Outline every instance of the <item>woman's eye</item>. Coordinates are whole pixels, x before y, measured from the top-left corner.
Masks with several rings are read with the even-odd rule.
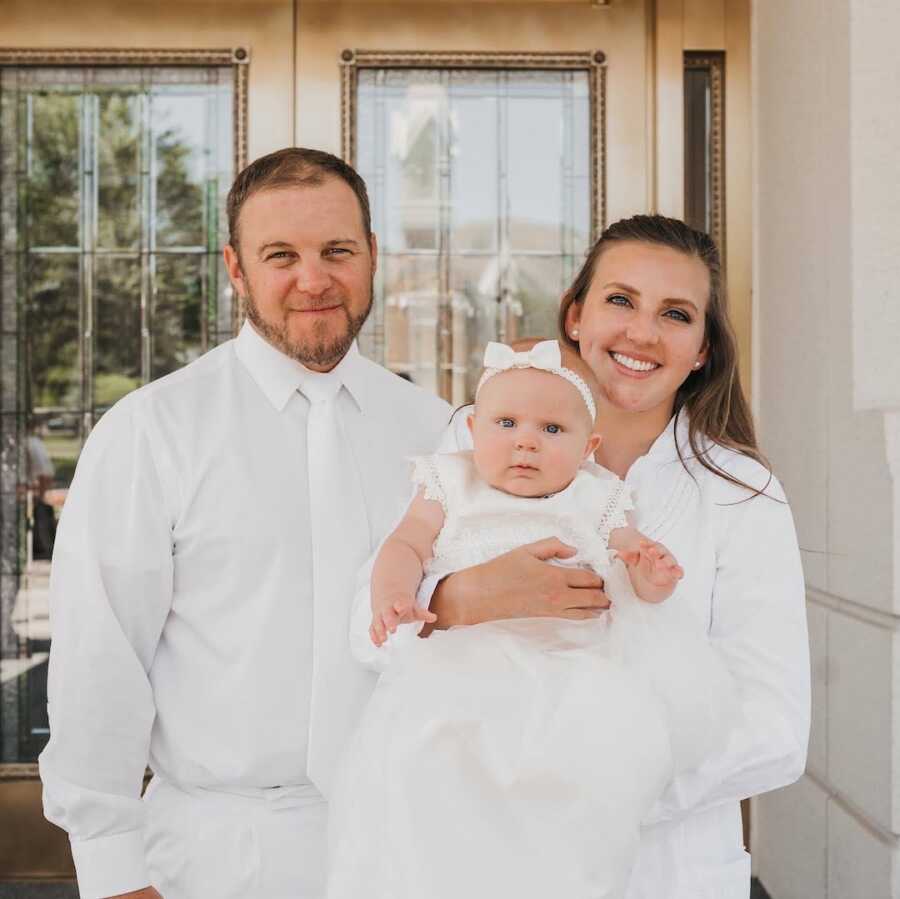
[[[509,418],[500,418],[497,423],[503,428],[510,428],[514,427],[515,423],[513,419]]]
[[[684,323],[690,323],[691,319],[689,315],[680,309],[670,309],[665,312],[665,316]]]
[[[619,294],[609,295],[607,299],[609,303],[620,306],[631,306],[631,301],[627,296]]]
[[[545,426],[545,432],[552,434],[557,434],[562,432],[562,429],[559,425],[550,423]]]

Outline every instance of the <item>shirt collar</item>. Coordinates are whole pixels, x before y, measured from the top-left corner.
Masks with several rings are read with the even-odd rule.
[[[304,381],[310,378],[335,378],[340,380],[361,411],[365,411],[367,398],[365,364],[355,341],[342,359],[330,372],[321,373],[310,370],[271,345],[253,328],[249,321],[245,321],[235,341],[236,355],[272,405],[279,412],[283,411],[292,395],[298,390],[302,390]]]

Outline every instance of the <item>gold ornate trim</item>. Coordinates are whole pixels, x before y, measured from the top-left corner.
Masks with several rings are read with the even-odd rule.
[[[352,165],[356,160],[356,139],[358,71],[363,68],[504,69],[535,69],[580,70],[588,72],[591,95],[591,108],[592,212],[591,219],[592,241],[604,229],[606,221],[606,56],[602,51],[570,52],[497,52],[452,51],[436,52],[344,49],[340,54],[341,76],[341,145],[343,158]]]
[[[710,216],[710,235],[717,244],[724,268],[726,243],[725,190],[725,59],[723,53],[685,53],[685,69],[700,69],[710,72],[710,161],[711,165],[710,184],[711,203]]]
[[[243,169],[248,161],[248,73],[250,53],[244,46],[227,49],[187,49],[181,50],[142,48],[128,49],[87,48],[0,48],[0,66],[233,66],[234,86],[234,161],[236,173]]]
[[[40,779],[38,765],[36,764],[18,764],[0,764],[0,782],[7,781],[36,781]]]

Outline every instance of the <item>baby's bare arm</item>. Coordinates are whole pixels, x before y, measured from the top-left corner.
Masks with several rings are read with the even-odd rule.
[[[664,601],[672,594],[678,581],[683,577],[684,572],[664,545],[653,541],[631,526],[615,529],[610,534],[609,547],[615,551],[626,565],[635,593],[644,601],[655,603]]]
[[[370,633],[377,646],[384,643],[389,633],[393,633],[399,623],[419,620],[434,621],[436,617],[427,610],[417,608],[416,596],[426,563],[432,556],[434,542],[444,522],[444,512],[439,502],[426,499],[421,490],[414,499],[400,523],[382,545],[375,562],[372,577],[372,606],[373,616]]]

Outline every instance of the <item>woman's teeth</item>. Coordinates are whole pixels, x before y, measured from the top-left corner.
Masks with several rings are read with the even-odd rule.
[[[650,371],[660,366],[657,363],[640,361],[618,353],[611,353],[613,359],[620,364],[632,370],[639,371]]]

